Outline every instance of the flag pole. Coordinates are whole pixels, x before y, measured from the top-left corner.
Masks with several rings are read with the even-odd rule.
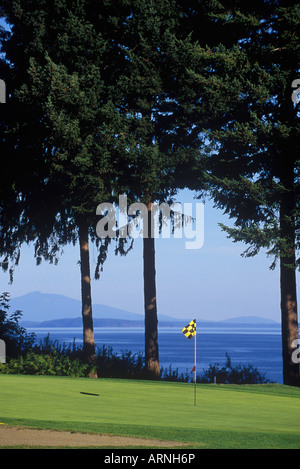
[[[195,347],[194,352],[194,406],[196,406],[196,337],[197,333],[195,333],[195,337],[194,346]]]
[[[183,328],[181,332],[190,340],[194,337],[195,338],[194,345],[194,367],[191,373],[194,371],[194,404],[196,407],[196,319],[195,319],[189,322],[189,324]]]

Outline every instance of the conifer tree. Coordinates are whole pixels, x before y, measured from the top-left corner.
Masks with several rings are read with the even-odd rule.
[[[157,307],[155,254],[155,240],[152,233],[154,221],[153,203],[170,202],[179,187],[185,187],[190,176],[188,168],[198,163],[196,157],[202,142],[198,132],[193,132],[193,121],[190,116],[189,107],[185,108],[181,103],[180,97],[189,77],[187,70],[193,49],[189,35],[182,28],[181,11],[176,0],[166,0],[159,2],[143,0],[133,0],[130,13],[120,40],[121,45],[126,53],[126,60],[124,64],[124,76],[126,92],[118,106],[127,123],[124,136],[127,145],[125,159],[128,163],[129,172],[123,172],[128,181],[130,200],[142,202],[147,208],[146,223],[147,228],[143,230],[143,265],[144,287],[145,329],[145,354],[146,368],[153,377],[159,378],[158,318]]]
[[[62,245],[80,240],[84,345],[87,361],[92,362],[94,355],[89,263],[89,237],[98,242],[95,233],[95,210],[99,203],[115,200],[112,196],[126,191],[130,200],[142,201],[147,205],[150,222],[152,202],[164,200],[174,192],[175,168],[180,169],[190,156],[186,151],[185,140],[191,133],[190,125],[182,119],[180,106],[176,100],[179,87],[178,77],[184,78],[188,61],[189,40],[178,39],[180,29],[176,1],[168,0],[159,3],[140,0],[115,2],[82,0],[72,3],[56,1],[51,5],[45,1],[18,0],[14,2],[3,1],[5,14],[13,27],[13,34],[3,47],[6,57],[13,65],[7,76],[17,114],[8,132],[12,143],[7,145],[7,152],[14,155],[13,163],[22,162],[15,193],[19,201],[16,219],[21,216],[25,222],[27,238],[23,237],[19,225],[15,238],[20,242],[34,240],[38,259],[44,257],[53,259]],[[155,273],[154,241],[149,223],[149,236],[144,239],[145,316],[145,351],[147,368],[155,376],[159,377]],[[106,255],[101,248],[99,258],[99,263]]]
[[[273,259],[271,268],[275,267],[277,259],[280,264],[281,313],[282,331],[283,379],[287,385],[299,385],[299,364],[293,362],[293,354],[298,344],[298,327],[296,277],[296,270],[299,266],[298,250],[300,241],[299,218],[299,131],[299,104],[291,86],[300,74],[299,51],[299,2],[281,1],[255,1],[250,3],[237,1],[199,2],[210,11],[206,18],[218,31],[214,41],[205,46],[199,43],[195,48],[195,60],[190,70],[195,92],[199,99],[194,102],[196,112],[210,114],[210,123],[198,130],[206,132],[211,152],[207,152],[207,172],[208,190],[214,199],[216,205],[236,221],[234,228],[220,225],[234,241],[241,241],[250,246],[243,255],[252,257],[264,248]],[[198,7],[187,11],[190,21],[194,22]]]
[[[9,259],[14,260],[22,243],[34,240],[37,259],[46,258],[52,260],[65,244],[79,240],[80,255],[84,352],[86,361],[91,364],[96,353],[93,329],[89,255],[89,237],[100,244],[95,232],[96,221],[95,214],[97,205],[112,198],[112,169],[117,151],[116,134],[121,131],[121,125],[112,100],[117,92],[115,77],[120,68],[117,47],[109,34],[122,26],[124,19],[116,1],[111,5],[82,0],[75,2],[34,2],[26,0],[18,0],[14,3],[2,1],[2,15],[7,18],[12,27],[12,34],[4,43],[2,50],[11,66],[6,68],[6,80],[11,97],[5,115],[5,136],[1,141],[2,149],[9,156],[16,171],[3,194],[4,204],[8,196],[9,188],[13,187],[12,211],[10,215],[14,214],[15,225],[6,234],[5,230],[9,223],[9,213],[0,222],[8,221],[6,225],[2,224],[2,235],[5,239],[13,232],[16,241],[1,245],[1,252],[6,255],[2,266],[6,269]],[[98,265],[105,257],[101,245]]]

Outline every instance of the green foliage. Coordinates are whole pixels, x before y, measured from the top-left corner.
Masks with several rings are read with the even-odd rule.
[[[54,351],[51,355],[47,354],[34,353],[33,351],[29,351],[24,357],[22,356],[9,360],[7,364],[0,364],[0,372],[7,374],[41,375],[60,376],[82,377],[87,376],[87,370],[88,366],[78,359],[71,360],[69,356],[62,356],[57,352]]]
[[[214,383],[215,379],[217,384],[264,384],[270,382],[265,378],[265,374],[260,372],[257,368],[250,364],[248,365],[239,364],[234,366],[231,361],[229,356],[226,352],[226,361],[225,365],[221,367],[218,363],[209,365],[208,369],[204,370],[201,375],[197,376],[197,382],[202,383]]]
[[[8,358],[16,357],[20,354],[25,352],[34,345],[35,338],[35,334],[26,332],[26,329],[19,325],[19,321],[22,316],[22,312],[18,310],[12,313],[9,313],[10,304],[9,306],[10,297],[9,293],[5,292],[0,295],[0,338],[5,341],[6,347],[6,354]]]
[[[170,364],[168,368],[161,367],[160,372],[160,379],[163,381],[185,382],[189,382],[190,378],[186,372],[186,374],[182,373],[179,374],[178,368],[174,369],[172,369],[172,365]]]
[[[199,99],[194,103],[198,113],[206,112],[212,116],[206,127],[199,127],[199,131],[205,131],[208,140],[206,173],[207,189],[218,207],[235,220],[233,228],[222,225],[222,229],[235,241],[241,241],[249,246],[244,256],[253,256],[263,249],[273,258],[272,269],[278,259],[298,250],[300,245],[299,216],[300,201],[299,196],[299,104],[293,103],[291,97],[293,80],[298,77],[300,69],[299,54],[299,31],[300,19],[298,2],[264,1],[257,2],[222,1],[218,2],[204,2],[208,7],[207,17],[220,27],[215,44],[209,42],[197,45],[190,67],[190,83]],[[295,270],[300,261],[296,255],[296,260],[290,259],[290,267]]]
[[[217,2],[204,2],[208,9],[207,16],[220,28],[215,41],[195,45],[195,52],[190,67],[190,83],[199,99],[194,100],[196,113],[200,115],[204,111],[212,117],[206,126],[198,126],[198,132],[205,132],[209,145],[206,152],[205,170],[206,190],[217,206],[234,221],[232,226],[220,226],[233,241],[246,243],[247,248],[242,254],[246,257],[254,256],[262,249],[273,259],[269,267],[274,269],[278,261],[280,265],[280,285],[282,328],[283,374],[284,384],[299,385],[299,365],[292,361],[293,341],[298,338],[298,324],[296,278],[296,269],[300,267],[300,176],[299,170],[300,138],[300,103],[292,101],[292,83],[299,76],[300,68],[300,3],[270,0],[247,2],[221,0]],[[203,184],[199,184],[199,190],[205,192]],[[187,16],[193,17],[191,10]]]
[[[114,353],[113,349],[112,347],[103,345],[103,346],[97,349],[95,364],[96,364],[99,377],[111,378],[142,379],[148,378],[145,368],[144,356],[140,353],[134,354],[130,351],[126,350],[121,352],[121,354]]]

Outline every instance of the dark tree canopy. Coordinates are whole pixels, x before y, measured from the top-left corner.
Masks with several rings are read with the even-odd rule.
[[[292,355],[298,335],[298,325],[295,271],[299,265],[300,227],[299,207],[300,201],[299,157],[300,147],[299,101],[292,99],[292,83],[300,74],[299,13],[299,3],[283,1],[264,1],[254,2],[224,1],[213,4],[209,14],[219,28],[219,45],[197,48],[191,75],[198,97],[195,107],[205,108],[212,118],[206,129],[198,129],[206,132],[209,145],[206,169],[207,173],[207,187],[216,205],[236,221],[234,228],[222,227],[234,241],[243,241],[249,246],[244,255],[253,256],[263,249],[273,258],[272,267],[280,260],[284,380],[286,384],[299,383],[299,365],[292,362]]]
[[[88,241],[94,239],[100,248],[96,275],[105,259],[108,240],[100,241],[95,234],[97,205],[102,202],[117,202],[119,194],[126,193],[130,201],[145,202],[150,220],[153,201],[168,201],[179,188],[188,187],[212,197],[216,205],[235,220],[234,228],[222,227],[234,241],[243,241],[248,245],[245,256],[253,256],[262,248],[272,257],[272,268],[280,261],[284,381],[288,384],[299,383],[299,369],[291,361],[293,342],[298,336],[298,323],[295,272],[299,264],[300,223],[299,216],[299,102],[292,98],[292,84],[299,76],[299,3],[285,0],[255,0],[251,2],[236,0],[164,0],[160,2],[141,0],[56,0],[52,2],[27,0],[2,0],[0,14],[7,17],[12,29],[11,36],[1,31],[2,51],[7,55],[0,62],[0,75],[7,81],[9,101],[1,115],[1,154],[7,163],[7,175],[0,189],[0,253],[4,270],[18,261],[22,242],[34,242],[37,259],[55,260],[65,243],[81,241],[81,272],[84,309],[89,317],[88,329],[92,330]],[[157,372],[158,359],[154,240],[149,236],[144,241],[146,348]]]

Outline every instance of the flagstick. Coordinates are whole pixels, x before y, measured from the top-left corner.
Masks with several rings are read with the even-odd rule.
[[[194,377],[194,404],[196,407],[196,332],[195,334],[195,341],[194,346],[195,344],[194,357],[195,366]]]
[[[194,348],[195,346],[194,355],[194,369],[190,372],[194,371],[194,404],[196,407],[196,319],[193,319],[188,325],[183,328],[181,332],[189,339],[193,337],[195,337]]]

